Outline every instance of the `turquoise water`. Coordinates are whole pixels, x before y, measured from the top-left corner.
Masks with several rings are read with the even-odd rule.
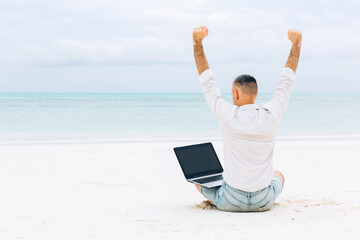
[[[129,139],[134,140],[179,139],[216,139],[220,137],[220,130],[201,93],[191,94],[143,94],[73,93],[15,93],[1,93],[0,98],[0,142],[55,141],[119,141]],[[360,94],[350,95],[341,95],[293,94],[286,112],[281,122],[279,130],[279,136],[308,136],[353,135],[360,134]],[[271,98],[272,94],[263,94],[258,97],[257,104],[261,105]],[[230,94],[226,94],[225,99],[231,100]]]

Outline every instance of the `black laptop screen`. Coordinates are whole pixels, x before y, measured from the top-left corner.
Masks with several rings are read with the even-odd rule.
[[[219,173],[223,172],[221,165],[213,147],[211,143],[206,143],[202,144],[194,145],[189,146],[174,148],[175,153],[178,159],[185,176],[188,180],[190,178],[199,177],[205,175]]]

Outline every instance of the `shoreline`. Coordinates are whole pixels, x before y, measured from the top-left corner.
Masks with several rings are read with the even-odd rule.
[[[11,145],[39,145],[74,144],[105,144],[128,143],[150,143],[173,142],[220,142],[223,140],[220,138],[213,138],[191,137],[160,138],[152,137],[146,137],[142,138],[106,138],[100,139],[86,138],[78,139],[74,138],[64,139],[42,139],[17,141],[9,140],[0,140],[0,146]],[[289,135],[277,136],[276,142],[299,141],[355,141],[360,140],[360,134],[346,134],[342,135]]]

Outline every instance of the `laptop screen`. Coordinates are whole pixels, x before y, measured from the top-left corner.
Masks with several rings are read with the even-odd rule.
[[[223,169],[221,165],[214,149],[211,143],[203,143],[205,144],[200,144],[182,147],[174,148],[174,150],[180,164],[184,174],[187,179],[198,177],[211,174],[222,173]]]

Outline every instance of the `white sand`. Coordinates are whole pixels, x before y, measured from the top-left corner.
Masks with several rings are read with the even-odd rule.
[[[261,213],[231,213],[214,210],[205,210],[195,207],[204,199],[191,184],[186,182],[172,150],[173,147],[195,143],[191,142],[122,143],[86,144],[0,145],[0,240],[23,239],[45,240],[60,239],[97,239],[101,240],[130,239],[360,239],[360,140],[282,141],[277,143],[275,158],[276,168],[284,172],[286,179],[285,188],[272,211]],[[214,145],[220,157],[222,156],[222,142],[215,142]]]

